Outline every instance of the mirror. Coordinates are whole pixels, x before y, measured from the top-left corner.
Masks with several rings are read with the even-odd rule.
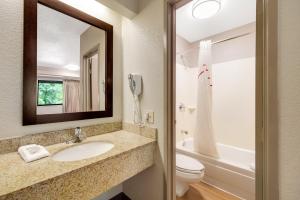
[[[24,80],[23,125],[75,120],[112,116],[112,26],[100,20],[86,14],[59,1],[45,0],[36,1],[34,5],[31,1],[25,1],[24,42]],[[36,11],[34,14],[29,11],[30,8]],[[30,91],[32,88],[31,83],[35,86],[34,91]],[[33,46],[35,46],[35,52],[31,51]]]
[[[37,28],[37,78],[38,82],[37,99],[37,115],[50,114],[95,111],[105,110],[105,31],[95,27],[42,5],[38,3]]]

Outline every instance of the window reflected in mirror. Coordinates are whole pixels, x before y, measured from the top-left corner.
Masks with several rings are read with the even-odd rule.
[[[37,37],[37,78],[38,82],[37,87],[37,115],[81,112],[97,111],[101,111],[105,110],[105,82],[106,32],[103,30],[90,25],[86,23],[54,10],[40,4],[38,4]]]

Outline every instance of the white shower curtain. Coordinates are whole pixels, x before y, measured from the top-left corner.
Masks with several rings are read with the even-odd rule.
[[[67,113],[78,112],[80,111],[79,102],[80,83],[78,80],[64,80],[64,112]]]
[[[212,47],[211,41],[200,41],[200,47],[198,59],[199,72],[197,75],[198,77],[197,96],[196,122],[194,134],[194,148],[196,152],[206,155],[214,157],[219,157],[217,151],[215,138],[212,123],[212,79],[211,74],[212,76],[211,69],[212,62],[211,53],[211,45]]]
[[[81,68],[80,77],[80,108],[82,112],[92,111],[92,93],[91,95],[92,87],[92,81],[91,77],[92,69],[92,58],[88,57],[84,57],[83,62],[83,64]]]

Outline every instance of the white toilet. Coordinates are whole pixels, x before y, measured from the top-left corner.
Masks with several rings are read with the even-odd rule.
[[[196,183],[200,181],[204,175],[204,169],[205,169],[201,162],[198,160],[182,154],[176,153],[176,194],[178,197],[182,197],[188,190],[189,188],[189,184],[194,183]]]

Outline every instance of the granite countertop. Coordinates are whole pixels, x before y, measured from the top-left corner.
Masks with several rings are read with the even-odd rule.
[[[107,141],[114,144],[114,148],[104,154],[83,160],[68,162],[55,161],[50,157],[45,158],[29,163],[24,162],[17,152],[9,153],[0,155],[0,198],[8,194],[23,190],[36,184],[44,183],[51,179],[52,180],[57,177],[64,176],[69,173],[85,168],[94,164],[102,164],[117,157],[122,158],[120,155],[131,152],[150,145],[154,145],[156,141],[153,139],[122,130],[105,134],[89,137],[83,142],[100,141]],[[71,144],[61,143],[46,147],[51,155],[63,149],[73,145],[79,145],[77,144]]]

